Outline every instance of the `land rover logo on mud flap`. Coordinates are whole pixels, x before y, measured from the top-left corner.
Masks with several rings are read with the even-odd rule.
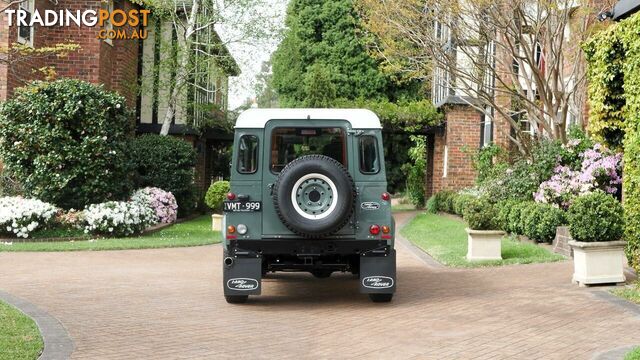
[[[376,202],[365,202],[361,203],[361,208],[364,210],[377,210],[380,208],[380,204]]]
[[[246,278],[234,278],[227,281],[227,287],[232,290],[246,291],[258,289],[258,281],[254,279]]]
[[[365,277],[362,281],[363,286],[367,288],[382,289],[393,287],[394,281],[391,277],[383,276],[368,276],[370,277]]]

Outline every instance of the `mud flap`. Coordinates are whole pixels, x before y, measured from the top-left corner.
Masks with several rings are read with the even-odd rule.
[[[225,257],[223,261],[223,273],[224,295],[261,295],[262,260],[262,257]]]
[[[388,255],[362,255],[360,258],[360,292],[368,294],[385,294],[394,293],[396,288],[396,252],[393,248]]]

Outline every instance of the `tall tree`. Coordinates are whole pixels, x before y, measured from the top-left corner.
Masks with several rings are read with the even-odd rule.
[[[353,0],[292,0],[289,5],[285,22],[287,27],[283,40],[273,55],[273,85],[279,96],[281,106],[329,106],[334,99],[381,98],[386,99],[395,86],[386,74],[380,71],[379,62],[369,54],[358,14],[355,10]]]
[[[495,0],[357,0],[368,31],[376,36],[379,56],[390,66],[402,69],[405,73],[418,78],[431,78],[433,69],[449,74],[439,78],[443,86],[456,89],[469,104],[485,114],[489,118],[498,117],[510,123],[514,129],[520,129],[523,119],[545,137],[566,141],[566,124],[570,113],[581,119],[585,92],[585,66],[579,44],[584,40],[593,17],[589,17],[589,0]],[[506,135],[525,153],[529,136],[520,130]],[[496,112],[487,111],[489,107]]]

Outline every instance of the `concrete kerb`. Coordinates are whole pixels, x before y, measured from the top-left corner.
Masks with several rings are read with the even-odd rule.
[[[35,321],[39,329],[43,339],[44,345],[43,351],[39,358],[41,360],[60,360],[69,359],[75,347],[73,342],[63,325],[55,318],[33,304],[22,299],[0,290],[0,300],[1,300],[13,306]]]

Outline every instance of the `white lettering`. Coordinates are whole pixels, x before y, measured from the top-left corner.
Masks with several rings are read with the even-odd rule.
[[[57,12],[53,11],[46,10],[45,13],[45,26],[52,26],[56,25],[57,22],[59,17]]]
[[[84,25],[89,27],[97,25],[98,19],[96,15],[98,13],[94,10],[88,10],[83,13],[82,14],[82,21]]]
[[[81,25],[81,14],[80,10],[76,10],[75,17],[74,14],[70,10],[66,10],[66,22],[65,26],[69,26],[72,20],[76,25],[76,26],[80,27]]]
[[[26,22],[27,12],[24,10],[20,9],[17,13],[17,22],[18,26],[29,26]]]
[[[10,28],[13,24],[13,15],[15,14],[16,10],[14,9],[8,9],[4,11],[8,17],[8,25]]]

